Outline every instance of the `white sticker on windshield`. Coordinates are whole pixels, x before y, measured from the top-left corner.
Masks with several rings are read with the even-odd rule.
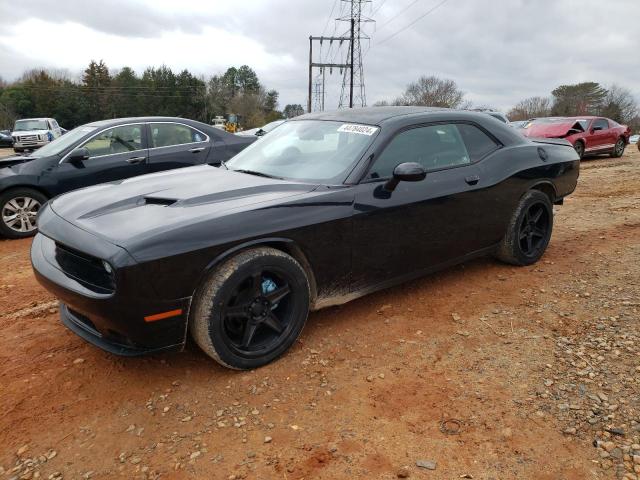
[[[338,128],[337,132],[353,133],[365,135],[370,136],[377,132],[378,128],[372,126],[353,124],[344,124]]]

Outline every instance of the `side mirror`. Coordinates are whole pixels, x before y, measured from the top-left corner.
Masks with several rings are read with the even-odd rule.
[[[385,185],[385,190],[389,191],[393,191],[397,186],[400,181],[415,182],[421,181],[425,179],[427,174],[425,168],[418,163],[412,162],[398,164],[394,169],[393,176]]]
[[[600,126],[595,126],[591,129],[594,131],[600,131],[604,129]]]
[[[86,148],[82,147],[83,148],[78,148],[72,151],[68,157],[67,156],[68,161],[73,162],[81,162],[90,158],[90,154],[88,150]]]

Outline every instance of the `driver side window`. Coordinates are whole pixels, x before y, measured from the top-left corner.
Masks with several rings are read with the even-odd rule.
[[[419,127],[404,131],[394,137],[373,165],[369,178],[375,179],[391,177],[396,166],[401,163],[414,162],[421,164],[427,170],[435,170],[453,166],[469,164],[471,161],[465,145],[456,125],[433,125],[431,126]]]
[[[608,121],[605,119],[597,119],[594,121],[593,128],[596,130],[606,130],[609,128]]]
[[[89,152],[90,157],[94,157],[106,155],[131,152],[142,149],[142,125],[125,125],[108,129],[89,140],[84,146]]]

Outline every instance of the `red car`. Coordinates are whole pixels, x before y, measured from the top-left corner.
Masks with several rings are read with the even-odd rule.
[[[552,117],[535,119],[530,121],[521,132],[527,137],[538,138],[562,138],[570,141],[581,158],[586,155],[608,153],[613,157],[621,157],[632,133],[628,126],[619,124],[613,120],[601,117],[585,116],[581,117]]]

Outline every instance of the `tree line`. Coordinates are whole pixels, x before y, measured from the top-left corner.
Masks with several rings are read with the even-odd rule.
[[[637,102],[629,89],[614,84],[606,88],[596,82],[583,82],[571,85],[561,85],[554,89],[548,97],[531,97],[518,102],[507,114],[508,118],[513,121],[552,116],[576,116],[591,115],[608,117],[620,123],[629,125],[634,131],[640,130],[640,113]],[[464,109],[470,109],[474,107],[471,102],[465,99],[465,94],[458,86],[454,80],[441,78],[434,76],[422,76],[416,81],[409,84],[402,95],[392,100],[377,102],[377,106],[392,105],[416,105]],[[494,110],[489,106],[477,106],[481,110]]]
[[[214,75],[207,79],[195,75],[185,69],[177,73],[167,66],[147,67],[140,76],[130,66],[112,72],[103,61],[91,61],[79,79],[73,80],[66,71],[36,69],[25,72],[21,78],[11,83],[0,81],[0,128],[11,128],[16,118],[43,117],[53,117],[63,126],[69,129],[88,122],[110,118],[144,116],[174,116],[188,118],[208,123],[216,116],[238,115],[243,128],[253,128],[283,117],[287,118],[304,113],[301,105],[286,105],[282,111],[278,110],[278,91],[263,86],[254,70],[246,65],[228,68],[224,73]]]

